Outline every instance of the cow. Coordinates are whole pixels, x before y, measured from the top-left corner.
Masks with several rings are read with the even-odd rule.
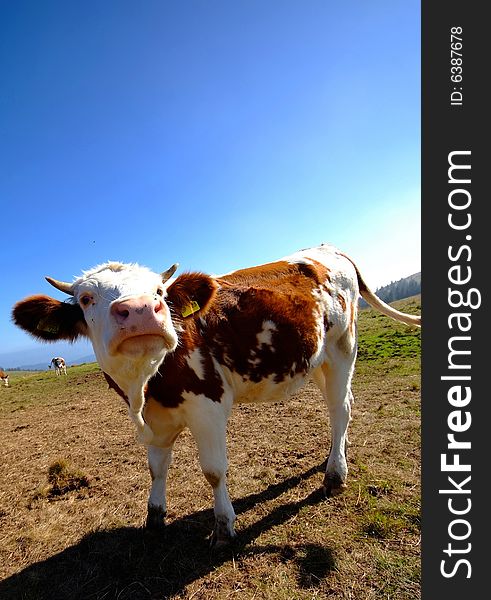
[[[66,363],[63,357],[53,357],[48,368],[54,367],[55,373],[57,376],[61,376],[62,374],[67,375]]]
[[[225,427],[234,403],[281,400],[296,393],[311,375],[327,402],[333,438],[322,485],[326,496],[338,494],[346,487],[347,469],[345,446],[352,402],[351,386],[357,349],[357,312],[359,295],[382,314],[409,325],[420,326],[422,317],[403,313],[384,303],[367,286],[353,260],[331,245],[323,244],[266,264],[239,270],[217,277],[198,272],[186,272],[174,278],[178,263],[160,275],[138,264],[108,262],[87,271],[70,283],[45,277],[51,285],[71,297],[63,302],[45,295],[30,296],[13,306],[13,322],[34,336],[49,341],[89,338],[108,384],[125,400],[140,441],[146,446],[152,483],[147,506],[146,527],[157,528],[164,525],[166,513],[166,481],[174,443],[183,429],[188,428],[196,441],[201,469],[213,491],[215,522],[211,538],[212,547],[227,544],[234,536],[235,513],[226,486],[227,460]]]
[[[0,368],[0,381],[2,381],[4,386],[5,387],[9,387],[9,376],[7,372]]]

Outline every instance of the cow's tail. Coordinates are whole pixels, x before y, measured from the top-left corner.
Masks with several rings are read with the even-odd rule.
[[[355,269],[358,281],[360,294],[365,301],[371,306],[383,314],[397,321],[410,325],[421,327],[421,316],[404,313],[395,309],[384,302],[379,298],[368,287],[360,273],[358,268],[352,259],[346,255],[343,254],[353,265]]]

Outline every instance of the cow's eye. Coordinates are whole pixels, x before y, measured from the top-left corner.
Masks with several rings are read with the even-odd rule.
[[[162,296],[163,296],[163,292],[164,293],[162,289],[160,288],[159,287],[156,291],[157,295]]]
[[[92,299],[93,298],[89,295],[82,295],[80,299],[80,304],[85,307],[86,307],[91,303]]]

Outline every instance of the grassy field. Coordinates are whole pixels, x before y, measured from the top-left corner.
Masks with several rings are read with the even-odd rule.
[[[348,454],[350,473],[345,494],[325,500],[320,492],[323,467],[328,451],[328,417],[319,392],[311,383],[288,402],[271,405],[245,405],[235,408],[229,427],[229,488],[237,515],[238,541],[223,552],[210,552],[208,538],[213,524],[212,493],[200,471],[194,443],[186,432],[179,438],[169,476],[167,529],[158,534],[143,529],[150,480],[144,448],[138,444],[124,404],[108,387],[95,363],[69,368],[67,377],[56,377],[53,372],[13,374],[10,388],[0,388],[0,433],[3,447],[0,474],[0,599],[59,600],[222,599],[226,598],[295,600],[320,598],[361,600],[380,599],[414,600],[420,598],[420,332],[367,310],[361,311],[359,357],[354,384],[355,399]],[[420,297],[393,304],[408,312],[420,313]]]

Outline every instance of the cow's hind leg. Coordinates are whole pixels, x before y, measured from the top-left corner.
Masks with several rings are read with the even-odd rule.
[[[226,427],[229,410],[221,404],[206,400],[207,406],[201,405],[198,413],[190,415],[188,422],[189,428],[197,444],[201,468],[206,479],[212,488],[214,497],[214,505],[215,523],[210,545],[216,548],[226,545],[235,536],[234,525],[236,516],[228,493],[226,480],[227,472]]]
[[[146,527],[152,529],[157,529],[165,526],[166,506],[166,483],[168,471],[172,458],[172,447],[162,448],[155,446],[148,446],[147,449],[149,467],[152,479],[152,485],[149,497]]]
[[[354,348],[349,353],[343,348],[335,347],[330,353],[329,361],[324,363],[314,371],[314,379],[326,400],[329,411],[331,431],[331,448],[323,484],[325,494],[329,496],[339,494],[345,489],[348,469],[346,458],[347,430],[351,415],[352,394],[351,387],[356,352]]]

